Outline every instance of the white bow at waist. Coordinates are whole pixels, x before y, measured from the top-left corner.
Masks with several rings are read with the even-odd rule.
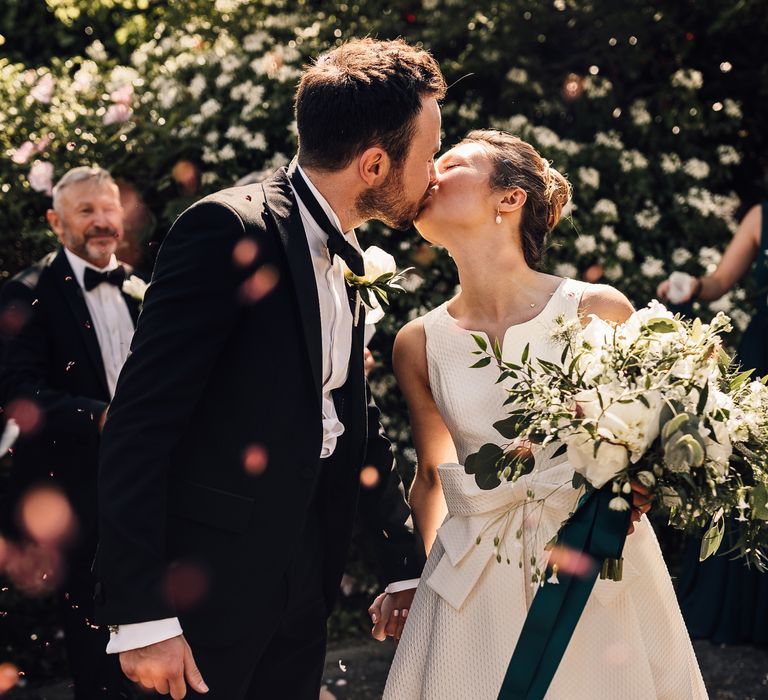
[[[436,534],[445,551],[426,584],[456,609],[460,609],[482,574],[488,562],[497,555],[494,540],[500,527],[490,524],[509,513],[505,528],[506,536],[502,548],[517,569],[517,560],[522,553],[526,562],[530,558],[531,548],[541,562],[544,546],[555,534],[577,504],[577,493],[570,484],[574,470],[563,455],[551,461],[544,456],[551,451],[547,450],[537,460],[537,466],[534,471],[512,483],[506,482],[491,490],[482,490],[460,464],[442,464],[438,468],[449,515]],[[523,527],[523,538],[518,538],[515,534]],[[526,522],[527,515],[533,515],[532,522]],[[534,493],[533,499],[528,496],[529,490]],[[540,504],[531,501],[545,499]]]

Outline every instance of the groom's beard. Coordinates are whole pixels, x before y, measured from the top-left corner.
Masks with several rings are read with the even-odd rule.
[[[359,195],[356,202],[356,208],[359,215],[366,220],[375,219],[381,221],[388,226],[397,230],[406,230],[411,227],[423,203],[423,199],[415,203],[406,201],[402,178],[402,170],[393,171],[382,186],[378,188],[370,188]]]

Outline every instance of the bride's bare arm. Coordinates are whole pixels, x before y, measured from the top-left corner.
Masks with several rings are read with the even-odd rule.
[[[408,405],[413,443],[417,454],[417,467],[409,498],[415,525],[423,541],[427,554],[432,548],[438,527],[442,524],[447,511],[437,470],[437,464],[457,461],[456,450],[449,432],[436,406],[428,380],[425,331],[421,319],[415,319],[404,326],[397,335],[393,351],[393,366],[398,383]]]

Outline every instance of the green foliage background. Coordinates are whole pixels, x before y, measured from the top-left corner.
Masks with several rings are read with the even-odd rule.
[[[291,102],[300,66],[334,43],[365,35],[421,42],[437,56],[451,86],[443,110],[445,144],[452,144],[471,128],[492,125],[513,130],[534,143],[574,184],[574,210],[555,232],[546,266],[557,273],[608,281],[641,305],[651,298],[656,285],[673,268],[700,274],[715,265],[745,208],[766,198],[768,68],[763,55],[768,19],[763,0],[677,0],[663,4],[642,0],[553,0],[351,0],[344,2],[261,0],[5,0],[0,11],[0,273],[7,279],[55,245],[43,218],[51,197],[30,185],[30,167],[51,168],[54,180],[75,164],[100,163],[122,181],[134,244],[129,253],[149,270],[154,249],[177,214],[195,199],[253,172],[267,172],[289,160],[296,145]],[[453,292],[458,281],[450,257],[420,241],[415,232],[401,234],[372,223],[360,233],[364,245],[376,244],[392,251],[401,267],[415,265],[419,274],[412,292],[397,299],[371,344],[380,364],[371,377],[405,476],[410,477],[415,456],[410,448],[406,413],[391,376],[389,354],[395,331],[408,319],[438,305]],[[11,614],[12,644],[0,653],[26,665],[32,677],[52,670]],[[732,313],[739,328],[746,324],[756,290],[748,281],[716,306]],[[20,607],[12,591],[4,591],[4,610]],[[124,108],[115,123],[103,123],[121,99]],[[359,579],[371,585],[372,575],[356,560]],[[22,163],[18,150],[29,140],[32,152]]]

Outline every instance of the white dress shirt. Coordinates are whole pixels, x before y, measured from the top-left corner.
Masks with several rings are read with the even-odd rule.
[[[298,195],[294,192],[296,198],[312,261],[318,294],[322,339],[322,405],[323,439],[320,456],[323,460],[333,454],[339,436],[343,434],[345,428],[338,418],[331,391],[343,386],[347,379],[354,321],[347,294],[343,261],[337,255],[331,263],[327,245],[327,235],[315,221]],[[145,646],[168,639],[183,633],[178,618],[168,618],[162,620],[120,625],[117,632],[111,632],[107,653],[116,653]],[[300,166],[296,166],[331,222],[341,231],[340,220]],[[387,592],[391,593],[416,587],[419,579],[391,583]],[[346,240],[363,254],[353,229],[344,233]]]
[[[110,396],[113,397],[119,374],[127,357],[134,332],[134,324],[125,299],[117,286],[107,283],[100,284],[89,291],[85,290],[84,282],[85,268],[91,268],[99,272],[106,272],[117,268],[119,264],[114,254],[106,267],[102,268],[97,267],[64,248],[64,252],[83,293],[96,335],[102,358]]]

